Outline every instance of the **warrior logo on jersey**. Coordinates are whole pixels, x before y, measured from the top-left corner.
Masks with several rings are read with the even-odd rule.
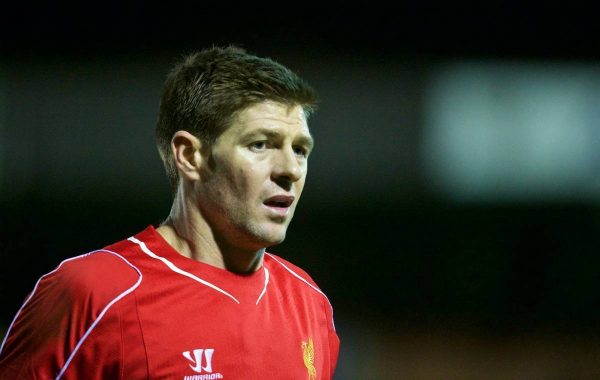
[[[304,363],[307,368],[308,374],[308,380],[316,380],[316,369],[314,365],[315,354],[313,341],[310,337],[307,343],[303,341],[301,345],[303,353],[303,357]]]
[[[194,349],[191,354],[189,350],[182,353],[182,355],[190,362],[189,367],[197,373],[206,373],[202,375],[185,376],[183,380],[200,380],[223,379],[223,375],[220,373],[213,373],[212,364],[212,358],[215,350],[211,348],[207,349]]]

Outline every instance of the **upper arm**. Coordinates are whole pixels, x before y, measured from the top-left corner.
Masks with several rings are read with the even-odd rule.
[[[94,334],[94,330],[100,323],[107,324],[113,323],[118,326],[118,314],[110,313],[111,307],[118,298],[133,288],[140,278],[136,272],[125,264],[124,259],[105,252],[99,252],[67,260],[56,269],[40,279],[19,311],[9,329],[0,353],[0,378],[56,378],[66,372],[68,365],[71,372],[77,372],[80,366],[76,364],[78,357],[87,357],[85,351],[96,345],[93,341],[104,340],[109,344],[111,340],[120,339],[120,330],[115,336]],[[98,363],[85,366],[87,372],[75,376],[82,378],[93,378],[91,371]],[[109,356],[118,361],[119,354],[111,350]],[[111,280],[106,278],[110,272]]]

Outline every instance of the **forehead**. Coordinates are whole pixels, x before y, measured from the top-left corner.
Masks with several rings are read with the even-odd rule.
[[[233,121],[229,129],[233,132],[243,133],[258,128],[281,128],[290,129],[296,132],[310,134],[309,132],[305,113],[300,105],[288,105],[272,101],[265,101],[250,106],[238,112]]]

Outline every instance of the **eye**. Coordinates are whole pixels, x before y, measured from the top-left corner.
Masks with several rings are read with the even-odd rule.
[[[302,146],[295,146],[293,147],[294,153],[298,156],[300,156],[306,158],[308,155],[308,149]]]
[[[267,142],[265,141],[255,141],[249,145],[249,148],[253,151],[257,152],[261,152],[267,149]]]

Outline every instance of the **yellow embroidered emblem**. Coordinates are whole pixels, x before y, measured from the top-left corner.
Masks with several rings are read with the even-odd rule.
[[[315,354],[314,350],[314,346],[312,338],[309,338],[308,342],[303,341],[301,345],[303,353],[303,357],[304,363],[307,368],[308,374],[308,380],[316,380],[316,369],[314,365]]]

